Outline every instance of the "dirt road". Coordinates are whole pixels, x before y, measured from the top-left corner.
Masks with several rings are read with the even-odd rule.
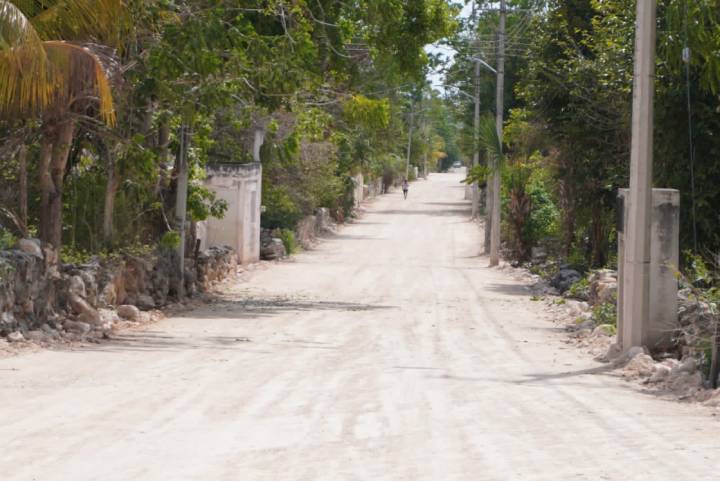
[[[666,402],[638,392],[562,342],[563,335],[540,315],[524,289],[477,257],[481,235],[469,221],[458,175],[447,174],[413,184],[407,202],[397,193],[376,200],[360,223],[347,227],[318,249],[254,274],[251,282],[235,286],[222,302],[91,348],[38,353],[0,361],[0,478],[4,480],[75,481],[220,481],[335,481],[680,480],[716,480],[720,471],[720,423],[702,408]]]

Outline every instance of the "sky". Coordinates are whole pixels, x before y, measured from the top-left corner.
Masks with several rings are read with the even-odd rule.
[[[445,65],[452,64],[456,52],[447,46],[431,45],[426,47],[426,52],[439,55],[446,59]],[[444,77],[441,73],[435,72],[431,72],[428,76],[433,88],[441,92],[444,92],[443,82]],[[462,10],[460,14],[461,19],[470,17],[472,10],[472,3],[468,3]]]

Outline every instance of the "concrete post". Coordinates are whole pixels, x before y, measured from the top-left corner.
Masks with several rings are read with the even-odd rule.
[[[477,59],[475,62],[475,73],[474,118],[474,128],[473,139],[475,146],[472,166],[475,167],[479,164],[479,148],[478,135],[480,116],[480,63]],[[472,185],[472,210],[471,214],[473,219],[479,215],[480,192],[478,182],[474,182]]]
[[[625,279],[623,297],[623,318],[625,322],[622,349],[648,344],[650,305],[650,238],[652,193],[653,117],[656,28],[656,0],[637,0],[637,6],[632,131],[629,203],[630,209],[626,226],[623,274]]]
[[[414,119],[414,102],[411,102],[410,118],[409,121],[408,136],[407,153],[406,162],[405,179],[409,180],[411,155],[412,139]]]
[[[504,92],[505,46],[506,6],[506,0],[501,0],[500,5],[500,21],[498,35],[498,58],[496,94],[496,126],[499,142],[502,147],[503,135],[504,111]],[[501,168],[500,159],[496,159],[496,164],[493,170],[492,179],[492,209],[490,231],[491,229],[490,242],[490,266],[493,267],[499,265],[499,253],[501,238],[501,203],[500,199],[501,181]]]
[[[177,287],[177,294],[179,298],[184,297],[185,251],[186,235],[187,199],[189,176],[188,156],[187,152],[189,145],[189,136],[187,124],[183,123],[180,127],[179,136],[178,173],[175,211],[176,217],[176,227],[179,234],[179,244],[176,250],[178,258],[178,273],[180,281]]]
[[[649,304],[647,322],[641,324],[642,332],[638,335],[645,341],[641,344],[656,350],[661,350],[670,346],[672,332],[678,327],[677,308],[678,281],[675,275],[679,264],[679,228],[680,196],[679,191],[671,189],[653,189],[652,210],[650,233],[649,292]],[[639,344],[631,344],[626,340],[633,335],[633,330],[638,328],[627,315],[627,264],[625,256],[627,251],[626,222],[633,207],[629,189],[621,189],[619,193],[619,203],[620,207],[618,229],[618,345],[625,349]]]

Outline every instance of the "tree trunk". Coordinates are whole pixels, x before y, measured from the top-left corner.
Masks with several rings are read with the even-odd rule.
[[[28,216],[27,167],[27,145],[22,145],[18,153],[18,159],[19,171],[18,175],[19,185],[19,204],[18,208],[20,227],[23,237],[28,237]]]
[[[107,170],[108,176],[104,202],[103,233],[103,240],[106,247],[113,248],[114,234],[113,223],[116,194],[120,184],[120,177],[117,168],[117,163],[113,149],[109,147],[108,152],[108,168]]]
[[[46,129],[42,138],[41,149],[38,166],[38,173],[41,196],[39,231],[40,238],[43,243],[48,243],[50,239],[50,230],[51,232],[49,213],[50,196],[54,193],[55,189],[50,172],[50,168],[52,155],[54,136],[50,129]]]
[[[42,194],[41,199],[41,240],[45,243],[51,245],[55,251],[59,251],[62,241],[62,201],[63,183],[69,154],[75,130],[75,119],[66,119],[46,129],[41,158],[40,178]]]
[[[606,224],[602,204],[597,203],[593,210],[590,235],[591,249],[591,267],[601,267],[605,266],[607,259],[608,244]]]
[[[158,132],[159,162],[159,173],[155,189],[155,195],[159,195],[166,187],[168,177],[167,172],[169,155],[170,133],[170,127],[168,119],[164,118],[159,125]]]

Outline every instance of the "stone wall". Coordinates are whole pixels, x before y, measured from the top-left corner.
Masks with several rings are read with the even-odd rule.
[[[312,247],[320,236],[334,231],[334,226],[328,209],[324,208],[319,208],[315,215],[306,217],[301,220],[295,230],[296,239],[302,248],[307,249]]]
[[[39,248],[34,253],[19,248],[0,252],[0,336],[8,336],[16,340],[51,333],[58,336],[66,332],[85,334],[107,332],[120,317],[118,313],[155,309],[176,301],[180,279],[175,270],[174,253],[158,253],[146,256],[126,256],[122,258],[103,261],[95,259],[86,264],[64,265],[58,270],[49,268]],[[213,247],[200,253],[197,259],[186,259],[185,292],[189,295],[205,292],[215,283],[236,274],[238,265],[237,257],[230,247]]]

